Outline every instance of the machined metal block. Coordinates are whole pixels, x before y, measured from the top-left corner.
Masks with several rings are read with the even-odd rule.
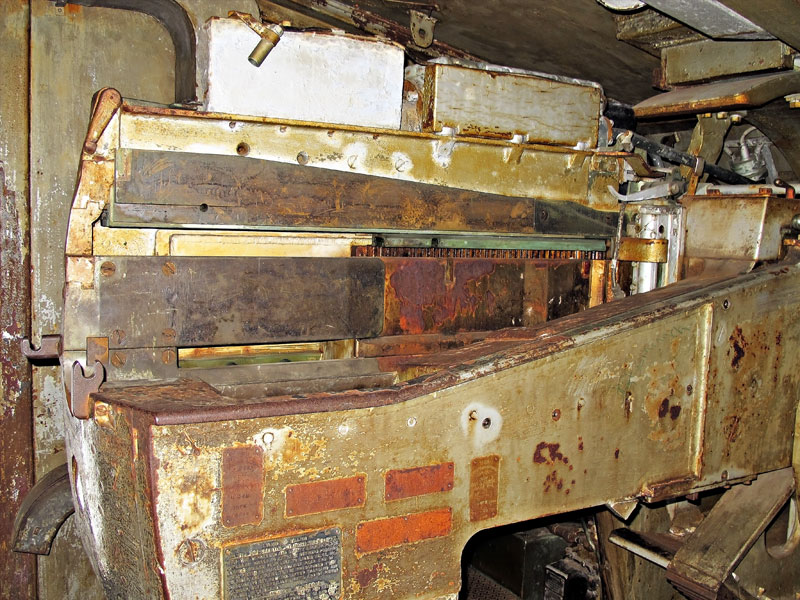
[[[451,65],[431,64],[426,67],[423,100],[423,129],[440,133],[445,128],[452,128],[463,134],[505,138],[517,136],[527,137],[528,141],[582,148],[596,148],[600,115],[604,99],[602,90],[598,85],[571,80],[550,78],[527,74],[503,72]]]
[[[322,32],[285,32],[260,68],[248,63],[248,56],[261,38],[245,24],[235,19],[211,19],[205,26],[208,44],[207,92],[203,110],[214,112],[395,129],[400,127],[403,83],[404,53],[402,46],[383,40]]]

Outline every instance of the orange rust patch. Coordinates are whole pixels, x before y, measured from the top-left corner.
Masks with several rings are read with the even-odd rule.
[[[388,548],[449,535],[452,530],[452,509],[448,508],[419,513],[381,519],[373,521],[358,523],[356,534],[356,542],[358,553],[369,553]]]
[[[264,477],[263,452],[261,448],[257,446],[240,447],[223,449],[222,462],[222,521],[224,526],[233,527],[248,524],[259,524],[262,518]]]
[[[366,494],[364,474],[353,477],[293,485],[286,487],[286,515],[290,517],[319,513],[355,507],[364,505]]]
[[[427,466],[387,471],[385,479],[385,500],[388,501],[434,493],[448,491],[453,488],[454,478],[454,464],[450,462]]]
[[[473,459],[471,463],[470,476],[470,521],[475,522],[492,518],[498,515],[499,462],[501,458],[497,455],[490,455]]]

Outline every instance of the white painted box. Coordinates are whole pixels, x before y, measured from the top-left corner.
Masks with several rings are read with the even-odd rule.
[[[403,88],[404,52],[401,46],[387,41],[353,36],[342,33],[286,31],[260,67],[248,63],[248,56],[261,38],[245,24],[237,19],[214,18],[205,23],[205,32],[208,37],[208,54],[205,67],[207,89],[203,106],[206,111],[393,129],[400,127]]]

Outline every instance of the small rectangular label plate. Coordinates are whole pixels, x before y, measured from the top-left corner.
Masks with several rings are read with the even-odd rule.
[[[356,530],[356,537],[357,551],[364,554],[388,548],[449,535],[452,530],[452,508],[444,508],[436,510],[381,519],[359,523]]]
[[[471,463],[469,501],[470,499],[470,521],[474,522],[486,520],[497,516],[498,512],[499,464],[501,458],[497,455],[490,455],[473,459]]]
[[[247,600],[255,598],[274,600],[297,600],[309,598],[336,599],[341,596],[341,529],[333,529],[227,547],[223,552],[224,600]]]
[[[366,498],[365,479],[364,474],[353,477],[322,481],[288,486],[286,490],[286,517],[292,517],[363,506]]]
[[[453,488],[454,476],[454,463],[449,462],[428,466],[393,470],[386,472],[385,485],[385,500],[389,501],[439,492],[449,491]]]
[[[222,460],[222,522],[225,527],[233,527],[249,524],[260,524],[262,517],[263,493],[264,480],[263,451],[258,445],[223,449]]]

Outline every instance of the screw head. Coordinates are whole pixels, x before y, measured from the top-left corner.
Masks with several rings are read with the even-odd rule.
[[[126,362],[126,357],[124,353],[118,352],[114,352],[111,357],[110,361],[112,365],[119,368],[123,366]]]
[[[110,261],[104,261],[100,266],[100,272],[102,276],[107,277],[113,276],[115,272],[116,268],[115,264]]]
[[[179,546],[177,552],[180,559],[184,564],[192,564],[200,561],[205,557],[206,545],[204,541],[198,538],[188,538],[183,540]]]

